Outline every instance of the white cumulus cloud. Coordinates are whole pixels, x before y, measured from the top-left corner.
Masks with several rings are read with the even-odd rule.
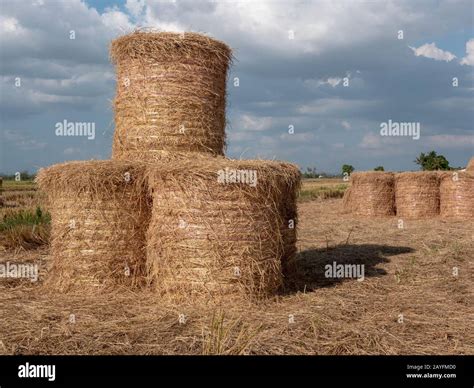
[[[463,66],[464,65],[474,66],[474,39],[470,39],[467,43],[466,41],[466,54],[468,54],[464,57],[462,59],[460,62]]]
[[[413,51],[416,56],[421,56],[432,59],[449,62],[450,61],[457,57],[448,51],[444,51],[437,47],[435,43],[427,43],[417,48],[409,46]]]

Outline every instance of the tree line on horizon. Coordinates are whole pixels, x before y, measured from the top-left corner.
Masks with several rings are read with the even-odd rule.
[[[422,152],[413,162],[418,165],[422,171],[432,171],[443,170],[445,171],[462,169],[464,167],[454,167],[450,166],[449,162],[444,155],[438,154],[434,151],[431,151],[426,154]],[[341,173],[335,175],[317,171],[316,167],[307,167],[305,172],[302,173],[304,178],[308,178],[331,177],[349,175],[356,170],[352,164],[343,164],[341,168]],[[375,171],[385,171],[384,166],[380,165],[372,169]]]

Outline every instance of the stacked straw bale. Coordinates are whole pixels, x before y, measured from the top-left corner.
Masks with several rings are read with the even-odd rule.
[[[155,33],[138,31],[112,41],[110,54],[117,70],[117,91],[114,103],[116,128],[114,137],[112,161],[74,162],[57,165],[41,171],[38,176],[39,187],[49,195],[52,217],[52,243],[53,265],[48,282],[55,291],[86,290],[101,291],[120,284],[132,287],[150,283],[160,292],[173,298],[201,296],[245,295],[253,299],[273,294],[282,284],[282,270],[296,255],[297,192],[300,184],[300,173],[297,167],[288,163],[263,161],[235,161],[224,158],[225,133],[226,77],[232,57],[230,48],[223,43],[198,34]],[[256,181],[242,181],[238,178],[255,178]]]
[[[360,216],[391,216],[395,215],[395,201],[394,178],[394,174],[389,172],[369,171],[371,172],[356,172],[351,175],[351,180],[352,184],[347,194],[343,200],[343,205],[345,208],[350,207],[353,213]]]
[[[440,213],[442,217],[457,218],[474,218],[474,176],[468,173],[462,172],[451,172],[453,173],[446,174],[441,178],[440,189]]]
[[[216,298],[230,294],[246,296],[252,299],[266,296],[275,292],[282,284],[282,261],[289,260],[294,253],[295,235],[287,234],[289,216],[297,219],[293,200],[299,187],[300,173],[294,165],[263,161],[233,161],[220,158],[206,162],[168,165],[165,169],[161,166],[149,169],[149,179],[153,197],[152,217],[147,236],[147,257],[151,280],[160,294],[174,298]],[[255,184],[232,179],[231,172],[254,172],[257,179]],[[227,170],[230,181],[220,179]],[[284,198],[289,202],[284,205]]]
[[[146,161],[160,159],[160,151],[168,151],[202,153],[214,155],[223,155],[225,146],[225,129],[226,81],[228,68],[232,59],[231,49],[224,43],[200,34],[192,33],[148,32],[138,31],[121,37],[112,42],[110,52],[111,58],[116,66],[117,80],[117,89],[114,104],[116,126],[113,145],[113,159],[145,160]]]
[[[439,188],[440,174],[436,172],[407,172],[396,174],[395,179],[395,200],[397,216],[407,218],[424,218],[433,217],[439,215],[440,209],[440,192]]]
[[[84,161],[59,164],[39,171],[37,181],[41,190],[47,194],[48,206],[52,216],[51,247],[53,262],[46,285],[56,291],[67,292],[100,292],[119,285],[130,287],[138,287],[144,284],[146,270],[144,252],[145,229],[149,218],[149,208],[145,178],[144,167],[136,163],[116,161]]]

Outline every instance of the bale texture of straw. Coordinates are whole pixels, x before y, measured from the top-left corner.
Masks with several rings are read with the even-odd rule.
[[[149,218],[149,202],[147,203],[147,189],[143,165],[119,161],[85,161],[59,164],[39,171],[37,181],[41,190],[46,193],[52,220],[51,241],[52,267],[44,284],[55,291],[67,292],[71,291],[98,292],[121,285],[133,288],[144,285],[146,270],[145,249],[145,233]]]
[[[110,50],[111,59],[116,66],[117,82],[116,96],[114,101],[115,121],[115,130],[113,146],[113,159],[124,159],[130,151],[138,160],[146,160],[157,151],[191,151],[223,155],[225,146],[225,126],[226,86],[227,72],[232,59],[231,49],[224,43],[200,34],[192,33],[148,32],[139,31],[120,37],[112,42]]]
[[[216,159],[205,163],[169,164],[166,168],[154,166],[149,168],[149,183],[153,198],[152,216],[147,235],[147,256],[150,280],[161,294],[173,298],[216,298],[231,294],[239,294],[253,299],[273,294],[282,284],[282,261],[289,260],[296,250],[293,246],[296,240],[295,224],[291,233],[287,233],[289,217],[296,219],[296,197],[300,179],[300,172],[296,166],[277,162],[224,160]]]
[[[408,218],[422,218],[433,217],[439,215],[440,207],[439,185],[442,174],[434,171],[408,172],[400,173],[395,175],[395,200],[397,216]]]
[[[466,172],[471,173],[469,174],[474,174],[474,157],[470,159],[466,168]]]
[[[349,186],[344,193],[343,197],[342,202],[343,213],[351,213],[352,211],[351,195],[352,189],[351,191],[352,187],[350,186]]]
[[[350,179],[352,183],[350,191],[347,195],[345,202],[346,207],[350,207],[353,214],[361,216],[391,216],[395,214],[394,173],[386,172],[370,171],[368,172],[356,172],[351,175]]]
[[[474,218],[474,176],[464,172],[453,172],[448,175],[444,175],[441,180],[440,187],[440,213],[442,217],[455,218]]]

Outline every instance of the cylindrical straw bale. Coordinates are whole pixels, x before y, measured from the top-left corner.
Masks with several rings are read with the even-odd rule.
[[[407,218],[427,218],[439,215],[440,205],[439,184],[441,175],[437,172],[431,171],[423,171],[419,172],[407,172],[396,174],[395,179],[395,197],[397,216]]]
[[[462,219],[474,218],[474,176],[464,172],[458,172],[454,171],[449,174],[447,174],[441,178],[440,189],[440,213],[442,217],[453,218],[464,218]]]
[[[143,165],[119,161],[85,161],[59,164],[39,171],[37,181],[41,190],[47,194],[48,206],[52,219],[51,242],[52,267],[45,282],[48,287],[56,291],[100,292],[121,285],[134,288],[145,284],[146,264],[144,246],[145,233],[149,218],[149,204]]]
[[[223,155],[225,146],[225,129],[226,83],[227,73],[232,57],[231,49],[224,43],[196,33],[145,32],[138,31],[114,40],[111,45],[110,53],[112,61],[116,65],[117,87],[114,103],[115,117],[115,132],[113,146],[113,159],[130,159],[147,161],[155,156],[157,151],[197,152]]]
[[[196,297],[215,298],[231,294],[245,295],[251,298],[259,298],[274,293],[282,284],[282,262],[294,253],[295,236],[285,235],[289,217],[296,218],[296,191],[299,186],[300,173],[296,166],[276,162],[254,161],[237,161],[217,159],[205,163],[169,164],[166,169],[160,166],[149,167],[149,182],[153,197],[152,217],[147,235],[147,256],[150,279],[158,291],[173,298],[192,298]]]

